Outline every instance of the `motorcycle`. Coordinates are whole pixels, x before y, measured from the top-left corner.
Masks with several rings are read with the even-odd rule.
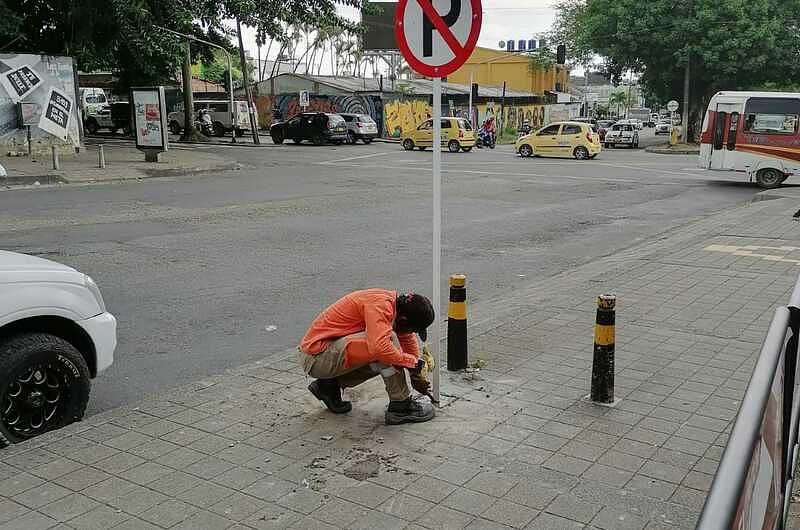
[[[207,110],[203,109],[198,115],[195,123],[195,127],[204,135],[208,137],[212,137],[215,133],[211,117]]]
[[[494,149],[496,145],[496,137],[494,133],[486,131],[485,129],[481,128],[478,132],[476,145],[479,148],[487,147],[491,149]]]

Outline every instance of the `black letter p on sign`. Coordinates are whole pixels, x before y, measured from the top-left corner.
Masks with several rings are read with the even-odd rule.
[[[429,17],[423,13],[423,57],[430,57],[433,55],[432,46],[432,35],[435,28]],[[442,19],[448,27],[452,27],[459,19],[461,8],[461,0],[450,0],[451,5],[450,10],[447,15],[443,16]]]

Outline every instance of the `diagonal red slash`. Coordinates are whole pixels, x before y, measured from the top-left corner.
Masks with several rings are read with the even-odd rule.
[[[431,21],[452,51],[457,56],[463,52],[463,48],[442,18],[432,5],[431,0],[416,0],[426,15]]]

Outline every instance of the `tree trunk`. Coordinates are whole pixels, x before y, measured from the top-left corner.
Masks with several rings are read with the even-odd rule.
[[[186,40],[185,52],[182,67],[182,83],[184,110],[184,117],[183,132],[181,140],[187,141],[192,140],[194,131],[194,112],[192,86],[191,57],[190,41]]]
[[[684,74],[683,99],[683,108],[681,142],[687,143],[689,136],[689,118],[690,96],[690,85],[691,63],[691,53],[687,51],[687,61]]]
[[[250,86],[248,76],[248,71],[242,37],[241,26],[239,19],[237,17],[237,30],[239,46],[239,50],[244,89],[247,101],[248,111],[252,136],[254,144],[259,145],[260,141],[258,133],[258,122],[253,110],[253,101],[251,95]],[[235,130],[231,132],[235,135]]]

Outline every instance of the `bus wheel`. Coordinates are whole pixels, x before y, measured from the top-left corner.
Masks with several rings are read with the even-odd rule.
[[[766,189],[778,187],[786,179],[786,175],[777,169],[771,168],[766,168],[758,171],[756,177],[756,181],[759,186]]]

